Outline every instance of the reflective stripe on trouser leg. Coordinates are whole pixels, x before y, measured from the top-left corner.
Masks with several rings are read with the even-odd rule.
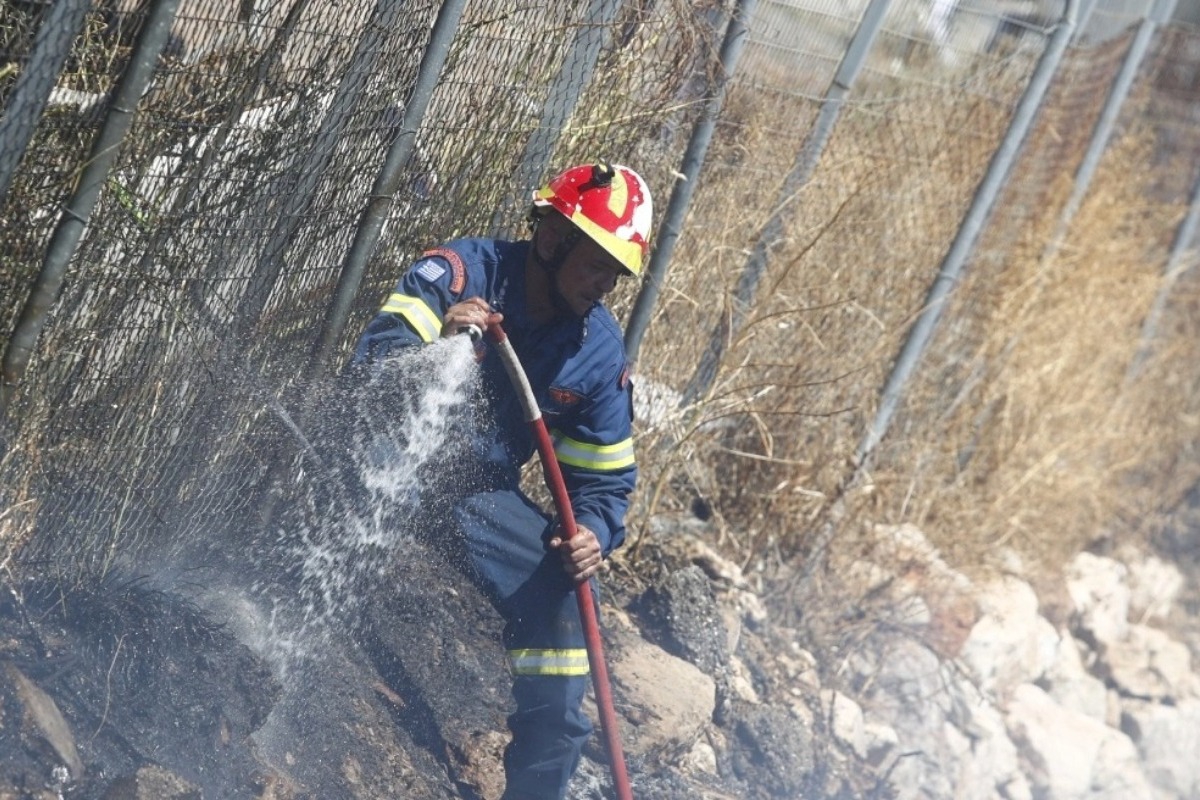
[[[455,512],[471,562],[471,572],[505,619],[504,645],[510,655],[516,711],[507,719],[513,738],[504,755],[508,789],[504,797],[528,800],[563,798],[592,725],[580,709],[588,683],[586,648],[572,579],[565,573],[558,553],[547,549],[544,543],[551,531],[551,521],[527,498],[516,490],[500,490],[472,495],[459,504]]]

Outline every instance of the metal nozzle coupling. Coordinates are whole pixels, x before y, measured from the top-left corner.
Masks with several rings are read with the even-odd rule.
[[[483,330],[474,324],[467,324],[459,327],[456,332],[458,334],[466,334],[473,342],[477,342],[481,340],[483,336]]]

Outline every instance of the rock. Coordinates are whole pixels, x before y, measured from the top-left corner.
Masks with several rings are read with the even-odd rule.
[[[1006,710],[1006,721],[1013,740],[1017,745],[1035,796],[1063,800],[1125,800],[1153,797],[1152,789],[1140,765],[1137,749],[1128,736],[1090,717],[1058,706],[1046,692],[1031,684],[1017,686]]]
[[[687,556],[691,563],[700,568],[716,586],[726,589],[730,588],[749,591],[751,587],[740,566],[721,555],[704,541],[694,536],[689,536],[686,541]]]
[[[1090,674],[1084,667],[1080,652],[1082,645],[1068,633],[1063,632],[1059,639],[1054,658],[1039,684],[1055,701],[1066,709],[1080,713],[1102,722],[1108,722],[1108,690],[1103,681]]]
[[[1128,571],[1124,565],[1112,559],[1084,552],[1078,554],[1065,569],[1066,586],[1074,608],[1073,623],[1080,636],[1090,643],[1105,644],[1123,639],[1127,633],[1131,594],[1126,582]]]
[[[1031,586],[1023,580],[1006,575],[989,581],[978,587],[978,600],[982,613],[962,648],[961,659],[974,676],[980,689],[987,695],[1004,695],[1019,684],[1039,680],[1054,661],[1060,638],[1049,622],[1038,614],[1038,599]]]
[[[980,614],[974,599],[970,579],[947,564],[918,528],[906,524],[897,526],[877,525],[869,562],[859,562],[850,568],[864,595],[875,594],[885,600],[886,615],[897,623],[922,629],[924,640],[944,657],[955,658]]]
[[[820,689],[820,679],[817,668],[817,660],[813,654],[803,648],[793,640],[789,640],[786,648],[776,653],[779,666],[794,691],[808,690],[814,693]]]
[[[1184,577],[1178,567],[1152,555],[1148,555],[1131,548],[1124,548],[1120,554],[1123,562],[1127,565],[1130,594],[1129,619],[1142,623],[1166,620],[1184,585]]]
[[[926,638],[933,648],[945,658],[954,658],[960,655],[963,647],[980,615],[978,605],[973,595],[963,585],[953,584],[946,587],[934,596]]]
[[[1200,707],[1184,635],[1144,626],[1142,616],[1164,627],[1194,615],[1193,578],[1177,593],[1167,571],[1124,551],[1121,562],[1088,555],[1073,562],[1071,587],[1059,580],[1057,625],[1009,557],[998,578],[974,585],[945,565],[914,527],[889,528],[852,570],[838,572],[854,607],[834,606],[843,597],[814,597],[841,612],[828,631],[803,619],[794,630],[774,624],[741,571],[689,533],[647,541],[638,560],[612,565],[601,611],[602,636],[634,795],[657,800],[887,797],[893,800],[1191,800],[1198,797]],[[20,596],[0,594],[0,652],[43,688],[87,744],[84,780],[75,783],[42,724],[34,724],[7,671],[0,668],[0,798],[125,800],[241,797],[259,800],[497,798],[503,790],[504,716],[512,705],[498,617],[484,598],[433,554],[412,544],[381,573],[380,592],[362,597],[362,611],[316,639],[276,641],[301,657],[279,672],[279,687],[263,669],[274,653],[251,643],[270,637],[267,611],[250,603],[229,604],[214,618],[239,623],[214,627],[179,599],[120,583],[58,603],[59,591],[22,596],[47,603],[22,610]],[[599,735],[592,737],[566,797],[587,800],[611,794],[611,776]],[[587,715],[600,718],[589,697]]]
[[[898,638],[887,643],[864,702],[868,730],[882,726],[890,727],[896,742],[889,748],[867,756],[899,800],[993,800],[998,796],[1008,798],[1028,797],[1028,789],[1020,772],[1015,748],[1008,738],[1002,717],[989,698],[972,683],[969,673],[939,658],[936,652],[912,640]]]
[[[78,781],[84,774],[84,766],[78,753],[73,735],[70,727],[52,698],[27,677],[11,662],[4,665],[4,677],[11,683],[20,706],[21,722],[28,735],[41,739],[49,746],[69,771],[69,779]]]
[[[888,725],[877,722],[865,722],[863,729],[866,747],[866,761],[878,770],[883,765],[896,756],[900,739],[894,728]]]
[[[959,727],[966,735],[967,747],[961,754],[956,769],[956,793],[953,800],[989,800],[997,796],[1011,800],[1032,800],[1033,793],[1027,777],[1022,773],[1017,747],[1009,737],[1003,714],[991,703],[982,702],[965,705],[965,717]]]
[[[103,795],[102,800],[203,800],[200,788],[166,769],[152,764],[139,769],[134,774],[120,778],[112,783]]]
[[[1137,624],[1128,626],[1126,636],[1122,640],[1110,642],[1100,649],[1098,670],[1123,696],[1160,701],[1196,696],[1198,680],[1191,670],[1191,657],[1187,646],[1174,640],[1163,631]]]
[[[873,643],[873,657],[857,660],[855,681],[865,681],[867,686],[861,699],[868,725],[886,725],[894,730],[898,738],[898,757],[885,765],[886,779],[898,798],[948,799],[955,797],[954,781],[945,768],[948,755],[944,735],[953,704],[946,688],[954,683],[953,671],[943,664],[935,652],[908,637]]]
[[[941,660],[935,652],[907,637],[886,641],[862,701],[868,730],[890,729],[877,742],[867,744],[869,763],[878,763],[877,771],[901,800],[991,800],[996,797],[1029,798],[1029,788],[1020,771],[1016,749],[1008,737],[1003,718],[994,705],[974,687],[962,671]]]
[[[826,716],[829,729],[836,739],[851,750],[859,757],[865,759],[868,753],[868,741],[865,729],[863,709],[855,702],[840,692],[832,690],[822,690],[821,695],[822,710]]]
[[[456,760],[463,765],[458,776],[458,782],[477,788],[483,798],[499,798],[504,791],[505,783],[503,772],[499,767],[502,762],[502,754],[509,741],[509,734],[505,731],[494,730],[477,732],[473,735],[465,751],[457,754]]]
[[[816,767],[812,732],[793,711],[778,706],[736,704],[731,714],[734,737],[730,744],[733,769],[738,778],[749,785],[742,800],[755,800],[759,798],[805,797]]]
[[[428,771],[426,761],[445,760],[452,780],[484,797],[497,797],[503,784],[502,750],[509,737],[504,717],[510,709],[511,680],[501,639],[502,621],[483,595],[431,548],[413,542],[405,558],[391,566],[388,589],[373,597],[358,638],[385,691],[376,690],[392,708],[387,729],[371,735],[373,742],[398,737],[395,747],[413,758],[412,782]],[[394,765],[381,763],[366,773],[382,781],[398,771]],[[407,796],[437,795],[435,786],[409,787]],[[394,796],[398,789],[379,787],[378,796]]]
[[[716,776],[718,772],[718,768],[716,751],[707,739],[700,739],[692,748],[683,759],[684,763],[691,769],[698,772]]]
[[[717,683],[719,702],[722,697],[735,699],[754,704],[762,702],[758,692],[755,687],[750,671],[746,664],[739,657],[732,657],[725,677]]]
[[[647,591],[637,606],[638,615],[659,634],[655,636],[669,652],[694,664],[707,674],[716,676],[727,668],[729,657],[727,633],[707,576],[699,566],[690,566],[669,573],[664,580]]]
[[[1126,704],[1122,728],[1136,744],[1143,761],[1144,772],[1153,784],[1173,798],[1200,798],[1200,749],[1200,699],[1187,699],[1175,706],[1146,702],[1130,702]]]
[[[624,749],[633,756],[645,756],[665,752],[687,751],[699,739],[712,720],[716,702],[716,682],[692,664],[667,652],[641,637],[627,615],[617,609],[605,609],[603,624],[606,660],[615,702],[620,711],[620,734]],[[594,698],[590,692],[585,708],[591,720],[599,719]]]

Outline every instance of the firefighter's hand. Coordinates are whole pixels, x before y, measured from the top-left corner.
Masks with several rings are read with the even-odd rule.
[[[559,551],[565,570],[578,583],[584,583],[599,572],[603,562],[601,547],[596,534],[585,526],[579,525],[575,534],[569,539],[565,539],[560,533],[556,533],[548,543],[550,547]]]
[[[465,327],[474,326],[482,333],[486,333],[489,326],[502,321],[503,315],[493,311],[485,300],[479,297],[473,297],[449,307],[444,315],[441,336],[448,337],[456,335]]]

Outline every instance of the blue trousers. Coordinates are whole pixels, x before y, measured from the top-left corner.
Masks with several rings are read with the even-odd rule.
[[[551,520],[526,496],[517,489],[500,489],[470,495],[455,505],[454,515],[465,547],[466,570],[504,618],[503,643],[509,656],[516,710],[507,718],[512,737],[503,757],[507,782],[504,800],[561,800],[593,726],[581,709],[589,678],[586,648],[573,581],[564,570],[559,554],[544,545],[553,532]],[[595,592],[594,581],[587,588]]]

